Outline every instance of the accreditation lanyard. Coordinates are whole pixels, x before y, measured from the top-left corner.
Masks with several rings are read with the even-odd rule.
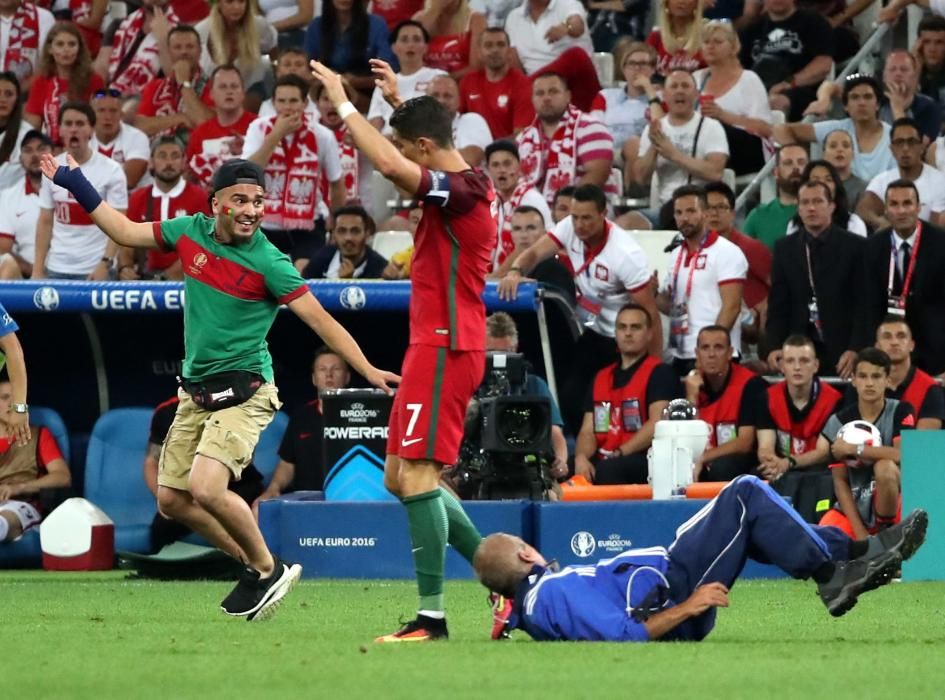
[[[812,298],[812,300],[816,305],[817,295],[813,275],[809,241],[805,241],[805,248],[807,269]]]
[[[915,243],[912,250],[909,265],[905,272],[901,292],[899,296],[899,304],[900,308],[904,307],[913,276],[921,240],[922,228],[922,222],[919,220],[915,234]],[[895,272],[897,264],[898,248],[896,244],[896,233],[890,232],[891,250],[888,277],[888,293],[891,298],[892,296]]]
[[[689,270],[685,292],[684,302],[691,297],[694,273],[698,259],[706,245],[711,232],[704,236],[696,253],[690,257],[690,262],[687,266]],[[678,275],[681,268],[684,256],[689,254],[688,245],[684,244],[679,248],[679,254],[676,259],[671,284],[670,297],[674,305],[676,302],[676,294]]]
[[[590,276],[589,266],[603,250],[605,248],[609,238],[611,224],[609,221],[605,221],[604,239],[599,248],[591,253],[590,257],[587,256],[587,252],[585,250],[585,259],[583,264],[575,271],[574,276],[575,278],[579,277],[583,272],[586,276]]]

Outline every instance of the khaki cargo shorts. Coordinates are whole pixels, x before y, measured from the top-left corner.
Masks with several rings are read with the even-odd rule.
[[[200,408],[182,388],[178,390],[179,404],[173,423],[165,439],[160,453],[158,483],[166,487],[189,491],[189,478],[194,456],[198,454],[219,461],[231,471],[234,481],[238,481],[244,468],[250,463],[261,432],[271,421],[275,413],[281,406],[275,384],[267,383],[259,388],[252,398],[242,404],[213,412]]]

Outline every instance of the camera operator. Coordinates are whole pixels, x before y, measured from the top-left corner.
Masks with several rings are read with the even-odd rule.
[[[648,353],[653,337],[653,318],[646,308],[631,301],[621,307],[615,320],[615,338],[620,357],[619,361],[599,371],[585,401],[585,412],[575,448],[575,473],[596,484],[642,484],[647,482],[648,473],[647,452],[652,441],[656,422],[670,401],[682,396],[682,387],[673,369]]]
[[[553,478],[561,478],[567,476],[568,470],[567,462],[568,454],[567,445],[563,430],[563,420],[558,406],[545,380],[529,371],[526,376],[524,395],[545,397],[549,399],[551,410],[551,437],[554,459],[551,470]],[[518,331],[514,319],[506,312],[497,312],[486,318],[487,333],[486,350],[514,353],[518,352]]]
[[[499,312],[487,318],[487,369],[482,383],[467,407],[463,440],[456,466],[444,474],[444,480],[463,499],[508,499],[557,500],[561,492],[556,480],[567,478],[567,448],[562,429],[562,420],[556,404],[545,381],[531,372],[525,359],[518,351],[518,334],[516,325],[508,314]]]

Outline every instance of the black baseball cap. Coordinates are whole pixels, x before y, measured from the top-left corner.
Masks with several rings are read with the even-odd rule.
[[[21,147],[28,142],[36,139],[51,147],[53,146],[53,142],[48,135],[41,131],[36,129],[31,129],[25,133],[20,143]]]
[[[239,184],[253,184],[265,188],[265,178],[263,169],[258,165],[248,160],[242,159],[234,159],[226,162],[218,169],[214,175],[212,183],[212,191],[215,193],[227,187]]]

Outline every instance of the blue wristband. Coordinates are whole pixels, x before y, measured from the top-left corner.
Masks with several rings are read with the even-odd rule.
[[[54,175],[53,182],[71,192],[77,201],[87,213],[92,213],[102,202],[102,198],[92,185],[85,177],[80,168],[71,169],[66,166],[60,166]]]

